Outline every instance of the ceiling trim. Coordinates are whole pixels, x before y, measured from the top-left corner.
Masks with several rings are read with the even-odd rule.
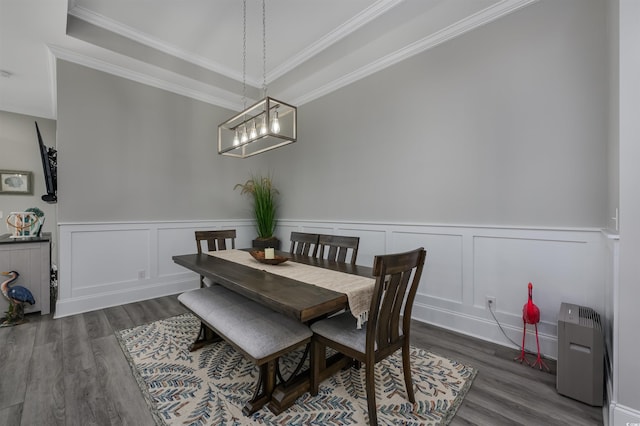
[[[242,109],[243,105],[240,97],[236,94],[206,85],[208,90],[214,90],[219,92],[219,96],[207,93],[203,87],[199,89],[164,79],[153,77],[148,74],[136,71],[75,52],[71,50],[55,45],[49,45],[47,46],[56,59],[60,59],[130,80],[185,96],[207,103],[236,111]],[[199,84],[205,86],[204,84],[180,76],[175,78],[180,78],[195,85]]]
[[[57,118],[57,83],[56,64],[56,60],[55,56],[49,47],[47,45],[47,65],[49,73],[51,92],[50,90],[52,116]]]
[[[330,93],[413,56],[524,7],[539,0],[502,0],[431,35],[401,48],[358,69],[296,97],[289,96],[293,104],[300,106]],[[54,45],[48,47],[55,57],[121,77],[235,111],[242,110],[244,103],[239,95],[181,76],[176,76],[175,80],[182,80],[183,84],[178,81],[171,81],[100,60]],[[187,54],[174,46],[163,43],[150,36],[76,5],[68,12],[71,15],[148,46],[204,67],[237,80],[243,78],[236,73],[203,58]],[[404,0],[378,0],[375,4],[343,25],[339,27],[273,71],[272,75],[280,76],[362,26],[398,4]],[[252,82],[260,86],[262,82]],[[55,71],[51,77],[55,79]]]
[[[186,52],[178,47],[164,42],[148,34],[128,26],[85,8],[74,4],[69,10],[68,14],[114,33],[176,57],[203,67],[237,81],[242,81],[242,74],[204,57]],[[267,74],[267,83],[271,82],[290,71],[302,63],[308,60],[330,46],[388,11],[404,0],[377,0],[374,4],[336,28],[308,47],[280,65]],[[247,83],[256,87],[262,87],[262,81],[246,77]]]
[[[291,102],[298,106],[314,100],[386,68],[445,42],[526,6],[539,0],[504,0],[455,23],[429,36],[408,45],[396,51],[370,63],[331,82],[295,98]]]
[[[68,14],[89,23],[105,29],[109,31],[165,53],[203,67],[237,81],[242,81],[242,74],[220,64],[209,60],[202,56],[189,53],[173,45],[161,41],[145,33],[99,14],[80,6],[75,6],[73,9],[69,10]],[[257,87],[261,87],[262,81],[247,78],[247,83]]]
[[[378,0],[377,2],[349,20],[336,28],[309,46],[280,65],[276,66],[267,76],[267,81],[270,82],[275,80],[321,52],[337,42],[378,17],[405,0]]]

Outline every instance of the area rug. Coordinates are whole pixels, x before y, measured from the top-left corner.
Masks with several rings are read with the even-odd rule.
[[[364,368],[344,370],[321,383],[318,395],[314,397],[307,393],[300,397],[292,407],[277,416],[264,407],[249,417],[242,415],[242,407],[252,396],[259,370],[225,342],[212,344],[194,352],[187,351],[199,331],[200,321],[190,313],[178,316],[115,333],[156,421],[160,425],[359,425],[368,424]],[[412,347],[411,352],[411,363],[416,401],[414,405],[407,400],[402,370],[401,350],[376,365],[376,388],[379,424],[444,425],[451,421],[476,375],[476,370],[452,360]],[[280,365],[285,377],[296,365],[302,351],[280,359]]]

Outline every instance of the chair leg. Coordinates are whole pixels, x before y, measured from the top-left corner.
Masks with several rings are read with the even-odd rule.
[[[377,416],[376,397],[375,392],[375,362],[366,363],[365,367],[366,387],[368,410],[369,420],[369,425],[374,426],[378,425]]]
[[[404,344],[402,350],[402,356],[404,377],[408,398],[410,402],[415,403],[415,398],[411,374],[410,353],[410,349],[408,344]]]

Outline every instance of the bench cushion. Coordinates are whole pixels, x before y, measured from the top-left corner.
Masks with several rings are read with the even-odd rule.
[[[236,346],[249,356],[259,365],[275,357],[275,355],[292,349],[311,338],[312,332],[307,326],[292,318],[286,316],[225,288],[220,285],[185,292],[178,297],[179,301],[230,343]]]

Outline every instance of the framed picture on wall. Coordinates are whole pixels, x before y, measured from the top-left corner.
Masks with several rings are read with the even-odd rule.
[[[0,194],[27,195],[33,195],[33,172],[23,171],[0,170]]]

